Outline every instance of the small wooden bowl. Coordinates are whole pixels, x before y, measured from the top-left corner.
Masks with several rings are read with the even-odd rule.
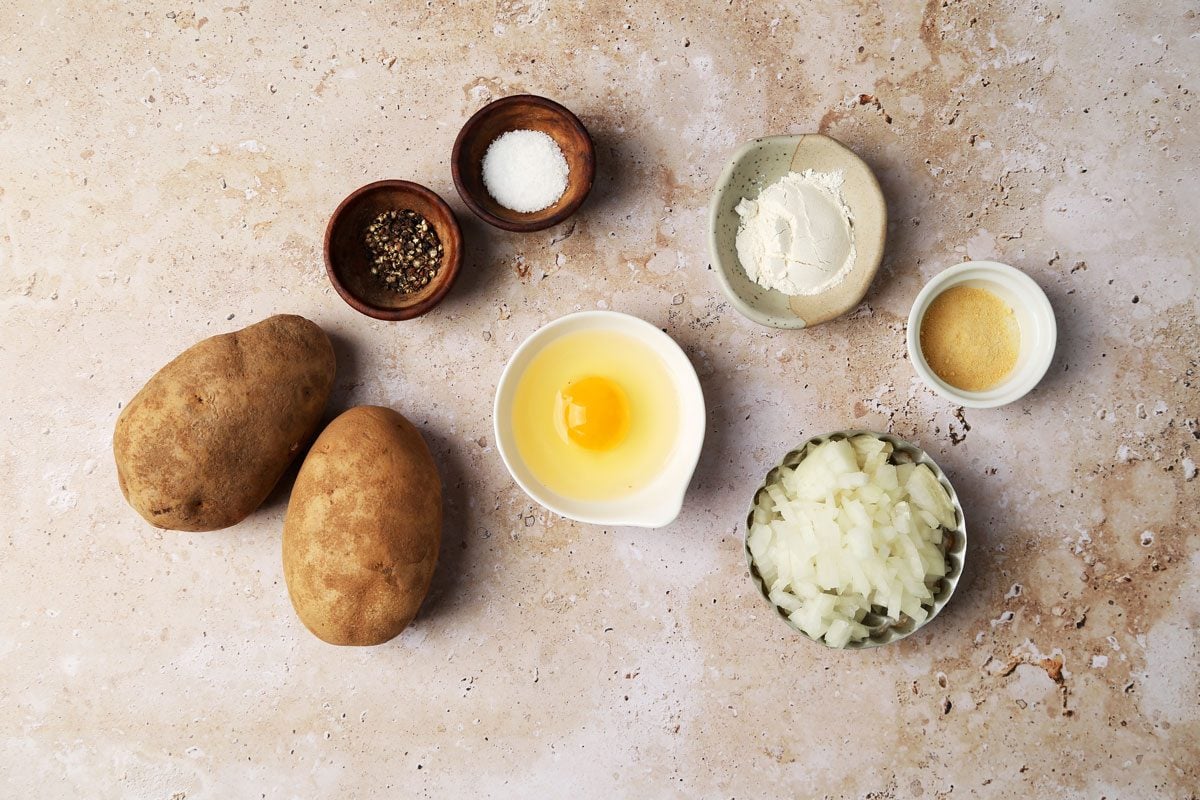
[[[361,187],[344,199],[331,217],[324,237],[324,260],[328,276],[334,288],[347,303],[358,311],[373,318],[392,321],[409,319],[424,314],[440,302],[450,289],[458,274],[462,259],[462,233],[453,212],[439,196],[424,186],[404,180],[383,180]],[[435,229],[443,248],[442,265],[428,285],[413,293],[403,294],[387,289],[370,274],[371,260],[363,236],[366,227],[383,211],[410,209],[422,215]]]
[[[592,187],[595,173],[595,158],[593,142],[579,119],[562,105],[542,97],[528,94],[505,97],[484,106],[467,121],[456,138],[451,161],[454,183],[463,202],[479,217],[495,227],[516,232],[530,232],[549,228],[567,219],[582,205]],[[568,185],[561,198],[551,206],[536,212],[524,213],[511,210],[498,203],[488,192],[482,178],[482,160],[490,144],[503,133],[521,129],[541,131],[552,137],[562,151],[569,168]]]

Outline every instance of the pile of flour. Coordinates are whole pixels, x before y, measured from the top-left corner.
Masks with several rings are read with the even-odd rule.
[[[856,258],[852,218],[841,191],[844,179],[842,171],[823,173],[810,170],[790,172],[760,192],[756,200],[743,198],[735,209],[741,220],[736,239],[736,248],[740,262],[750,278],[760,285],[790,295],[815,295],[832,287],[842,280]]]

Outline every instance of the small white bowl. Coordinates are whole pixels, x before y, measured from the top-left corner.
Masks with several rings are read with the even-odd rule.
[[[1010,403],[1024,396],[1040,382],[1052,361],[1056,344],[1056,323],[1052,307],[1044,292],[1028,275],[1009,265],[990,261],[970,261],[948,268],[929,281],[917,296],[910,311],[907,329],[907,348],[913,368],[926,384],[940,395],[964,407],[977,408],[993,408]],[[945,290],[959,285],[986,289],[997,296],[1013,309],[1020,331],[1020,348],[1015,368],[1000,384],[984,392],[963,391],[941,380],[928,365],[920,346],[920,329],[923,318],[932,301]]]
[[[494,404],[493,419],[497,448],[505,465],[515,481],[533,500],[558,515],[590,524],[654,528],[666,526],[677,517],[700,455],[706,427],[706,412],[702,391],[693,366],[677,343],[660,329],[639,318],[613,311],[588,311],[571,314],[552,321],[529,336],[513,354],[500,377]],[[677,395],[679,404],[679,424],[675,447],[658,476],[646,487],[634,494],[617,500],[601,502],[575,500],[552,491],[535,478],[520,456],[510,422],[518,382],[534,357],[551,342],[563,336],[585,330],[615,331],[635,338],[653,350],[664,362]]]

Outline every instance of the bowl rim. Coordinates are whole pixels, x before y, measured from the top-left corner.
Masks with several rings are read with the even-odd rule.
[[[453,145],[451,157],[451,172],[456,191],[465,205],[478,217],[494,227],[509,231],[523,233],[540,231],[561,223],[577,212],[589,195],[594,183],[595,173],[595,146],[590,134],[577,116],[562,104],[543,96],[523,93],[504,97],[491,101],[472,114],[459,130]],[[521,103],[536,105],[550,110],[566,119],[586,143],[583,179],[587,182],[584,191],[573,201],[546,218],[533,220],[513,220],[497,216],[481,206],[466,187],[461,174],[460,161],[467,133],[483,118],[501,107]]]
[[[941,467],[924,449],[907,440],[890,433],[863,429],[838,430],[811,436],[786,453],[776,465],[770,468],[751,497],[743,529],[743,548],[749,576],[763,599],[789,627],[809,640],[833,650],[858,650],[879,647],[907,638],[931,622],[948,605],[956,590],[965,568],[968,546],[966,516],[956,491]],[[759,495],[765,490],[768,480],[780,468],[798,463],[803,457],[793,459],[811,443],[845,439],[864,434],[872,435],[914,456],[914,463],[923,463],[929,466],[941,485],[946,489],[956,513],[957,525],[949,534],[955,538],[947,550],[947,557],[952,549],[961,563],[957,574],[952,578],[943,579],[946,585],[944,593],[935,597],[928,617],[908,631],[896,634],[894,628],[885,628],[886,639],[868,638],[858,642],[849,642],[844,647],[836,648],[821,639],[814,639],[797,626],[770,598],[766,587],[755,565],[748,541],[754,511]]]
[[[330,217],[325,230],[323,242],[323,256],[326,273],[334,289],[345,302],[357,311],[367,316],[384,321],[400,321],[415,318],[426,313],[439,303],[448,294],[459,274],[463,255],[463,241],[461,227],[453,211],[436,192],[418,183],[400,179],[383,179],[366,184],[353,191],[342,200]],[[349,205],[362,196],[383,189],[399,189],[419,195],[442,212],[449,221],[449,226],[456,244],[455,257],[444,263],[436,278],[438,285],[430,295],[418,303],[399,309],[389,309],[366,302],[351,292],[341,279],[332,263],[331,244],[334,230]]]
[[[926,385],[940,396],[964,407],[980,409],[996,408],[1014,402],[1029,393],[1044,377],[1053,359],[1057,343],[1057,324],[1052,305],[1042,288],[1028,274],[1008,264],[987,260],[963,262],[944,269],[927,282],[913,301],[907,321],[906,346],[913,369]],[[956,388],[940,379],[929,366],[920,347],[920,324],[932,300],[943,291],[975,275],[985,278],[991,276],[1017,293],[1027,305],[1041,333],[1037,350],[1030,352],[1031,363],[1020,373],[1015,373],[997,386],[984,392],[970,392]]]
[[[587,310],[567,314],[542,325],[526,337],[508,359],[497,383],[493,404],[493,434],[500,457],[510,476],[530,499],[557,515],[583,523],[613,527],[626,526],[650,528],[664,527],[674,521],[682,510],[683,502],[699,462],[707,423],[707,409],[701,384],[690,359],[676,340],[660,328],[637,316],[612,310]],[[654,339],[663,343],[666,348],[677,352],[689,369],[683,371],[675,385],[682,392],[687,392],[698,404],[694,430],[681,429],[679,441],[681,473],[686,472],[686,480],[681,480],[677,495],[669,505],[666,498],[658,497],[667,507],[663,513],[652,521],[621,516],[607,516],[576,512],[565,509],[534,486],[528,485],[512,467],[520,459],[516,452],[510,453],[501,430],[501,397],[519,376],[515,374],[516,366],[522,355],[539,345],[539,341],[558,328],[575,321],[589,319],[618,320],[622,330],[640,339]]]
[[[886,197],[873,170],[867,162],[846,144],[827,134],[816,132],[796,134],[780,134],[758,137],[745,141],[731,155],[718,177],[709,200],[707,218],[708,228],[707,232],[709,252],[719,282],[724,294],[738,312],[755,323],[776,329],[797,330],[810,327],[799,315],[792,319],[772,316],[744,300],[734,289],[728,274],[729,269],[743,269],[739,263],[730,264],[718,249],[716,234],[720,204],[734,171],[749,151],[765,143],[785,143],[797,145],[806,137],[819,137],[833,143],[852,161],[857,162],[864,170],[880,199],[884,201],[885,211],[884,229],[881,233],[883,240],[880,259],[870,269],[870,278],[867,282],[867,292],[881,265],[886,247]],[[837,316],[843,316],[847,311]]]

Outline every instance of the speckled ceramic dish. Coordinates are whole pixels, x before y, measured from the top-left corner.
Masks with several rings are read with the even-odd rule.
[[[863,160],[835,139],[819,134],[763,137],[744,144],[734,155],[717,182],[710,207],[709,244],[715,270],[730,301],[743,315],[762,325],[783,328],[803,328],[833,319],[856,307],[865,294],[882,260],[887,220],[886,203],[873,172]],[[734,209],[743,197],[755,199],[761,190],[787,173],[809,169],[823,172],[842,171],[844,175],[843,195],[851,213],[857,259],[844,279],[828,290],[812,296],[790,296],[754,284],[741,265],[734,245],[740,220]]]
[[[812,437],[787,454],[778,466],[771,470],[753,496],[747,517],[744,541],[745,554],[751,578],[765,600],[788,626],[806,636],[768,596],[768,590],[755,564],[748,545],[748,537],[754,508],[767,485],[776,479],[780,468],[796,466],[806,455],[808,446],[852,437],[861,434],[869,434],[893,445],[892,463],[909,463],[926,464],[946,490],[954,507],[957,524],[954,530],[945,531],[944,545],[947,561],[947,574],[940,581],[934,595],[933,605],[926,620],[919,624],[904,616],[899,624],[890,624],[880,614],[868,614],[862,621],[871,631],[869,637],[859,642],[849,642],[843,649],[862,649],[876,647],[902,639],[914,633],[937,616],[949,601],[956,588],[962,573],[966,553],[967,539],[964,513],[954,488],[938,465],[921,449],[906,441],[886,433],[858,430],[848,430]],[[825,645],[824,639],[816,640]]]

